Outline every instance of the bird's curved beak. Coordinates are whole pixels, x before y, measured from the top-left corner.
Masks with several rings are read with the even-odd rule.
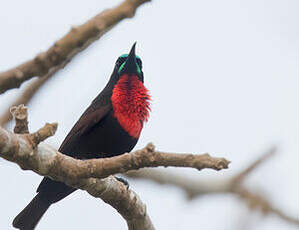
[[[125,62],[124,68],[122,70],[120,74],[140,74],[140,70],[136,60],[136,56],[135,51],[136,42],[135,42],[132,47],[128,56]]]

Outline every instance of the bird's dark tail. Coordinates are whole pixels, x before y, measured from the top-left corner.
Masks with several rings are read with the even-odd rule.
[[[47,210],[50,207],[51,203],[45,199],[44,200],[39,192],[33,199],[15,218],[13,222],[13,226],[21,230],[33,230],[43,215]]]

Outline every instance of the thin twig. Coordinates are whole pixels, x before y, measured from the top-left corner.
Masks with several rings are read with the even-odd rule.
[[[28,121],[27,116],[28,118],[27,108],[22,104],[18,106],[15,106],[11,107],[10,111],[11,113],[15,118],[16,124],[14,128],[14,133],[22,134],[29,133],[28,126]]]

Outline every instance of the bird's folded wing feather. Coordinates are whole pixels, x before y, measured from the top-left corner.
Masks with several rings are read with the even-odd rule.
[[[67,155],[71,155],[72,153],[65,152],[68,147],[68,145],[72,145],[72,142],[76,140],[79,137],[85,134],[86,134],[108,114],[112,107],[110,103],[105,105],[98,106],[96,107],[92,106],[92,105],[88,107],[66,137],[61,145],[59,149],[59,151]]]

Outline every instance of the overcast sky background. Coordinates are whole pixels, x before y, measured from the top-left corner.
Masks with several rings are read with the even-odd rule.
[[[59,127],[56,135],[46,141],[57,148],[72,126],[87,106],[106,84],[118,56],[129,51],[132,44],[137,41],[137,53],[143,60],[146,86],[150,89],[153,99],[152,114],[136,148],[142,147],[151,140],[160,150],[201,153],[208,152],[214,156],[225,157],[232,161],[230,169],[219,172],[176,169],[176,172],[195,178],[221,178],[237,172],[274,145],[278,146],[278,154],[252,175],[247,183],[261,186],[275,205],[282,208],[294,216],[299,217],[299,184],[298,179],[299,141],[299,111],[298,107],[299,89],[299,43],[298,0],[250,0],[174,1],[156,0],[139,9],[135,18],[123,21],[100,40],[74,59],[65,69],[59,72],[36,96],[29,106],[31,130],[36,130],[46,122],[59,122]],[[104,9],[114,6],[120,1],[98,0],[72,1],[39,1],[31,0],[23,1],[11,0],[1,4],[0,13],[0,71],[10,68],[45,50],[68,31],[71,26],[80,24]],[[291,230],[297,228],[273,216],[266,217],[248,212],[246,206],[233,196],[229,195],[206,196],[189,203],[185,200],[184,193],[177,188],[130,180],[130,185],[147,205],[147,209],[157,229],[173,229],[238,230],[244,229],[243,220],[256,230]],[[51,207],[36,229],[127,229],[125,222],[114,209],[84,192],[79,191]],[[11,221],[33,197],[41,177],[31,172],[24,172],[14,164],[0,159],[1,203],[0,229],[11,229]],[[0,112],[4,110],[21,90],[12,90],[0,96]]]

